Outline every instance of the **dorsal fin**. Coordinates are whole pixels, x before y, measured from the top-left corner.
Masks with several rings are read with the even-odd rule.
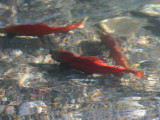
[[[103,62],[105,61],[103,61],[98,57],[92,56],[88,56],[90,57],[81,57],[84,58],[90,61],[100,65],[106,65],[108,64]]]
[[[57,29],[59,27],[51,26],[52,29]]]
[[[35,25],[47,26],[48,26],[48,24],[43,22],[44,23],[36,23]]]

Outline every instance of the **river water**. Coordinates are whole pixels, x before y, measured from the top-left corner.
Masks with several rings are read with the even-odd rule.
[[[74,0],[0,0],[0,26],[2,27],[16,24],[39,23],[44,22],[51,26],[66,26],[80,21],[87,17],[88,19],[82,28],[72,30],[65,34],[52,34],[44,36],[45,44],[41,44],[40,40],[35,36],[17,36],[14,38],[9,38],[4,35],[6,34],[0,34],[0,116],[0,120],[160,120],[160,66],[159,62],[160,58],[160,27],[160,0]],[[58,62],[52,59],[48,49],[62,48],[83,56],[98,56],[112,66],[115,64],[113,59],[109,57],[109,50],[101,43],[99,33],[98,35],[97,30],[102,30],[116,37],[120,43],[122,51],[125,55],[131,69],[144,71],[141,81],[132,74],[124,74],[123,76],[119,77],[112,75],[93,74],[92,76],[88,76],[82,72],[77,70],[60,70]]]

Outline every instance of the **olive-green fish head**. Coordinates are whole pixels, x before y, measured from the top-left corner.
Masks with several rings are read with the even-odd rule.
[[[49,53],[50,53],[52,58],[57,61],[61,61],[59,60],[60,56],[60,53],[58,49],[50,49]]]
[[[7,31],[6,31],[2,28],[0,28],[0,33],[7,33]]]

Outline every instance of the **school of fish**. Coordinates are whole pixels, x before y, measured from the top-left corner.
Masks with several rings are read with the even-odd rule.
[[[71,67],[75,69],[77,69],[89,74],[97,73],[104,74],[111,74],[120,75],[123,73],[133,73],[137,78],[141,79],[142,77],[142,71],[136,71],[128,68],[127,63],[127,61],[121,50],[118,40],[114,37],[103,32],[102,31],[100,35],[101,37],[101,41],[110,51],[111,56],[115,62],[117,64],[114,66],[109,65],[103,61],[99,58],[94,56],[88,56],[84,57],[82,56],[78,56],[71,52],[63,50],[64,49],[56,50],[50,50],[50,54],[52,55],[52,58],[62,63],[68,64]],[[72,29],[78,28],[82,26],[86,20],[86,17],[84,20],[75,24],[64,27],[61,27],[49,26],[45,23],[29,24],[16,25],[0,28],[0,33],[10,34],[15,36],[18,35],[29,35],[33,36],[38,35],[36,36],[49,34],[56,33],[62,33],[67,32]]]

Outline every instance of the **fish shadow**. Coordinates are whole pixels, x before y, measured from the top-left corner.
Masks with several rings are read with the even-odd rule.
[[[87,74],[85,72],[78,70],[70,68],[67,67],[69,66],[54,64],[42,64],[32,63],[28,63],[30,66],[37,67],[40,72],[44,73],[44,72],[48,74],[44,74],[44,77],[49,78],[47,77],[54,78],[59,81],[68,82],[74,82],[75,80],[80,82],[80,84],[93,85],[99,85],[107,87],[111,87],[116,86],[121,87],[121,80],[120,82],[121,77],[116,77],[112,75],[108,74],[97,75],[99,76],[97,77],[96,73],[95,75]],[[52,82],[54,85],[54,81],[48,81],[52,87]],[[77,85],[77,82],[76,83]]]
[[[57,46],[57,44],[54,40],[54,37],[49,36],[45,36],[42,38],[44,42],[44,44],[41,39],[36,36],[19,36],[11,37],[5,36],[1,34],[0,35],[0,49],[34,49],[45,48],[49,49]]]
[[[99,41],[82,41],[81,43],[80,41],[79,47],[81,47],[82,55],[83,56],[88,56],[86,55],[90,56],[94,56],[101,55],[103,50],[104,52],[106,49],[103,44],[104,43],[102,43]]]
[[[44,72],[44,70],[47,74],[48,75],[51,77],[55,77],[59,79],[60,80],[65,80],[70,78],[69,76],[73,75],[74,74],[76,75],[74,76],[80,78],[84,78],[88,75],[86,74],[85,73],[78,70],[72,69],[69,67],[65,65],[53,64],[46,64],[32,63],[28,63],[28,65],[35,67],[36,67],[38,68],[40,72]]]

